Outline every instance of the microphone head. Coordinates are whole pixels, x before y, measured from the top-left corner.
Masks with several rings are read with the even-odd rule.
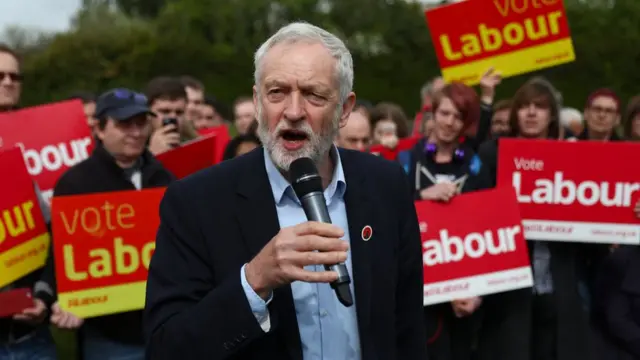
[[[309,157],[302,157],[292,162],[289,169],[289,180],[298,198],[300,198],[312,192],[322,192],[322,180],[314,163]]]

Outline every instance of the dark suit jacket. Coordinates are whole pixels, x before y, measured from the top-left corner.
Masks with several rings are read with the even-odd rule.
[[[277,289],[269,306],[272,330],[264,334],[255,318],[241,286],[240,269],[256,255],[280,230],[274,199],[266,172],[262,147],[243,156],[220,164],[175,183],[168,188],[160,208],[161,223],[157,237],[157,245],[149,270],[144,324],[147,343],[147,359],[217,359],[281,359],[302,360],[302,352],[291,288],[287,286]],[[349,224],[358,324],[363,359],[370,360],[421,360],[426,359],[426,337],[422,321],[423,275],[421,244],[415,210],[408,182],[401,167],[396,164],[371,155],[341,149],[340,154],[347,184],[345,200]],[[362,240],[361,230],[368,224],[373,228],[372,238],[366,242]]]

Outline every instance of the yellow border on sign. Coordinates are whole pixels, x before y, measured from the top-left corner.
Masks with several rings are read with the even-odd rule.
[[[0,254],[0,288],[44,266],[49,251],[50,239],[48,232],[40,235],[11,248]],[[23,256],[27,257],[8,268],[7,262],[12,261]],[[34,250],[39,252],[34,256],[27,255]],[[38,251],[40,248],[44,248],[43,251]]]
[[[143,309],[145,301],[146,281],[131,283],[70,292],[58,294],[58,298],[61,308],[78,316],[84,318],[88,318],[130,311]]]
[[[446,82],[457,81],[461,81],[468,85],[473,85],[478,84],[482,75],[488,68],[492,67],[501,72],[503,77],[509,77],[550,67],[574,61],[576,59],[571,37],[563,39],[496,56],[483,59],[464,64],[449,67],[442,69],[442,74]]]

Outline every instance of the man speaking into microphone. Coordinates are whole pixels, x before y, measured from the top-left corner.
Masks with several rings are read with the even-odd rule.
[[[422,250],[411,190],[400,166],[371,155],[335,148],[332,143],[340,127],[344,126],[354,105],[352,57],[342,41],[327,31],[305,23],[292,23],[280,29],[256,51],[253,95],[262,147],[177,182],[168,188],[160,208],[161,222],[149,271],[144,324],[147,342],[147,359],[213,359],[370,360],[423,360],[427,358],[423,316]]]

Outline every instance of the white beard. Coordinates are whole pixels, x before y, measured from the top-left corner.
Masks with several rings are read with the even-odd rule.
[[[337,108],[332,121],[327,124],[320,134],[315,134],[308,121],[299,121],[292,123],[284,119],[279,122],[273,132],[269,131],[267,121],[262,118],[262,103],[258,102],[256,113],[258,123],[257,134],[262,143],[276,167],[282,171],[288,172],[292,162],[303,157],[308,157],[318,166],[333,146],[333,143],[339,129],[339,122],[342,111],[341,107]],[[279,134],[285,130],[294,130],[302,132],[307,136],[307,140],[304,146],[298,150],[294,151],[290,151],[284,148],[281,143]]]

